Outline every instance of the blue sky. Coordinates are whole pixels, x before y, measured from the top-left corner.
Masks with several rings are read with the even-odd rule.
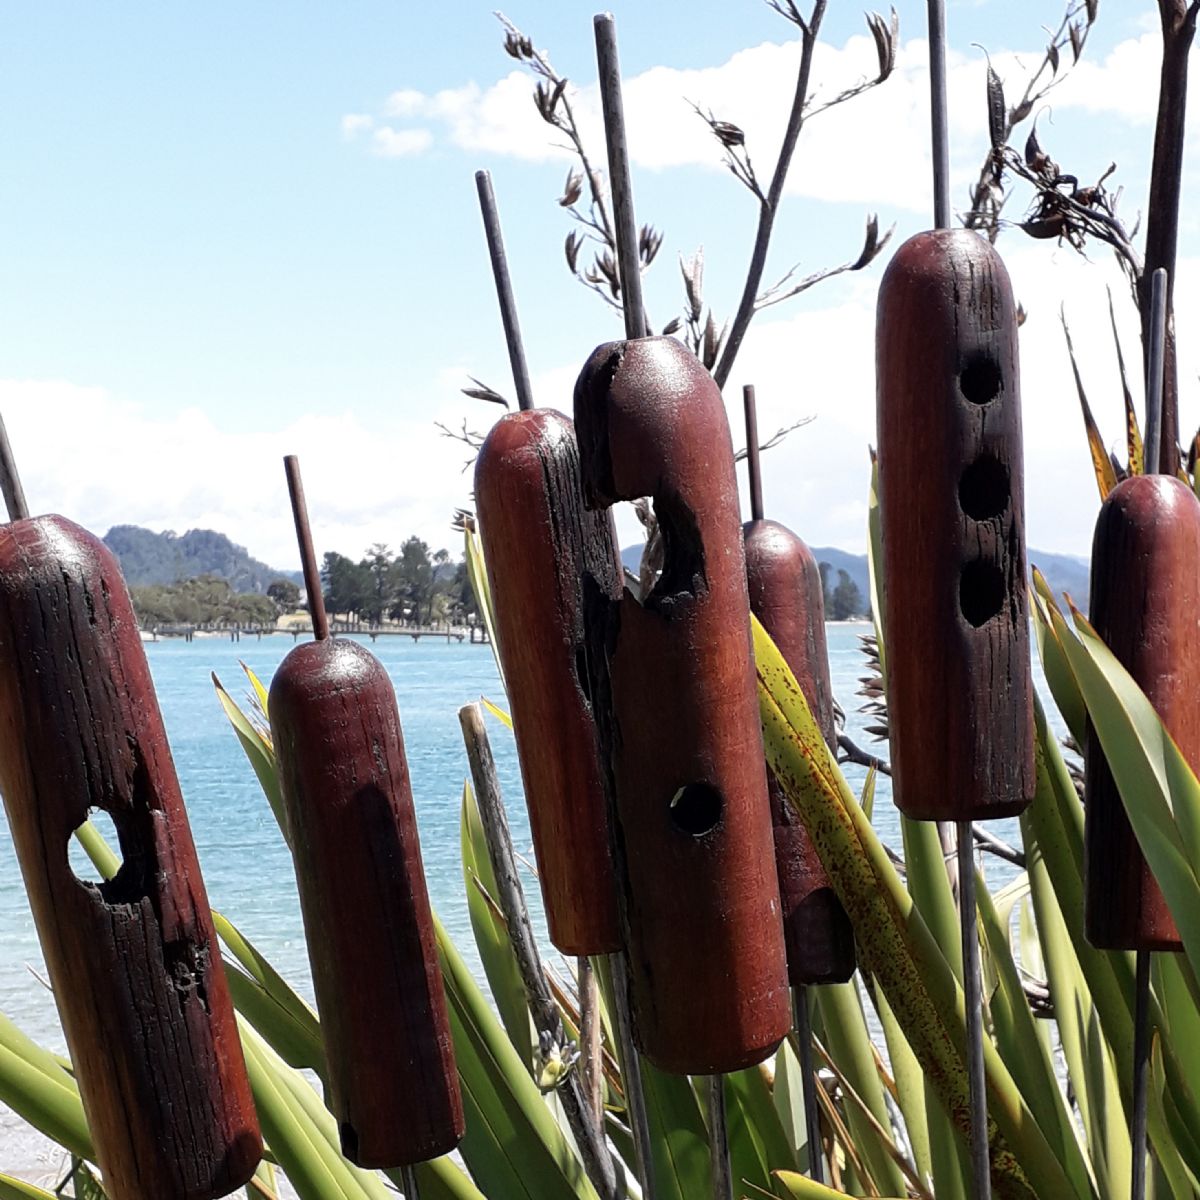
[[[485,428],[497,411],[457,395],[469,372],[511,391],[472,182],[477,166],[493,170],[539,401],[568,409],[573,374],[591,347],[620,333],[609,312],[567,276],[561,251],[570,223],[554,202],[568,163],[553,154],[486,5],[131,3],[100,9],[87,3],[13,6],[6,14],[0,97],[5,242],[0,396],[35,509],[58,509],[100,530],[120,520],[178,529],[211,524],[280,566],[294,565],[279,456],[300,452],[320,543],[349,553],[414,532],[455,549],[448,513],[470,497],[462,447],[437,436],[434,419]],[[760,168],[772,164],[793,29],[758,0],[639,4],[617,11],[629,103],[639,217],[666,229],[664,248],[647,281],[648,302],[660,325],[680,304],[677,256],[705,246],[707,296],[721,318],[734,309],[755,213],[682,101],[717,98],[720,115],[746,126]],[[807,413],[816,419],[765,460],[769,508],[814,543],[862,547],[866,451],[874,418],[869,315],[882,264],[761,315],[727,396],[756,381],[767,431]],[[873,96],[816,121],[801,142],[770,265],[778,275],[798,261],[806,271],[856,254],[865,214],[873,209],[903,237],[924,227],[923,3],[903,0],[901,70]],[[1097,298],[1115,274],[1099,250],[1092,265],[1012,231],[1000,243],[1030,314],[1026,392],[1031,542],[1047,549],[1084,551],[1096,503],[1055,322],[1064,299],[1085,349],[1095,348],[1094,399],[1109,437],[1121,435]],[[1042,120],[1043,143],[1087,175],[1118,159],[1132,217],[1144,197],[1155,68],[1150,5],[1107,2],[1077,82]],[[1062,7],[1053,0],[950,4],[957,203],[983,151],[982,42],[1014,87],[1021,68],[1005,51],[1036,52]],[[592,5],[537,1],[507,10],[581,90],[580,112],[593,108]],[[872,68],[859,7],[831,3],[816,73],[833,90]],[[383,156],[384,128],[415,152]],[[1193,289],[1180,274],[1180,324]],[[1194,256],[1197,232],[1190,221],[1181,252]],[[1187,396],[1183,425],[1197,423]]]

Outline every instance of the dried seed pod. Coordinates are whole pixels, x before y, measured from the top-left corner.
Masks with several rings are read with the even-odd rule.
[[[574,955],[609,953],[620,947],[607,809],[602,787],[584,644],[583,593],[585,578],[609,597],[620,596],[621,578],[610,513],[584,509],[573,423],[559,413],[544,409],[511,414],[496,423],[481,449],[475,469],[475,492],[497,630],[498,649],[505,673],[550,938],[562,953]]]
[[[941,230],[918,234],[900,248],[885,274],[879,294],[877,348],[879,460],[886,588],[885,607],[888,654],[888,703],[895,799],[901,811],[916,819],[962,821],[1015,815],[1030,801],[1036,788],[1028,623],[1016,313],[1006,270],[995,251],[973,232]]]
[[[1190,765],[1200,770],[1200,706],[1196,703],[1195,682],[1200,661],[1200,503],[1186,484],[1167,475],[1131,476],[1111,491],[1100,511],[1093,542],[1090,617],[1097,632],[1145,692]],[[1181,950],[1182,943],[1163,896],[1140,849],[1098,740],[1089,728],[1086,747],[1085,909],[1087,938],[1096,948],[1118,950]]]
[[[636,1036],[647,1058],[668,1071],[699,1074],[728,1072],[763,1060],[790,1027],[788,985],[748,616],[748,605],[733,456],[725,410],[717,387],[692,354],[671,338],[649,338],[600,346],[589,359],[576,386],[575,411],[586,497],[597,508],[650,494],[664,542],[664,567],[656,585],[640,602],[627,591],[617,603],[592,593],[587,614],[596,713],[614,809],[619,903],[629,956]]]
[[[343,1154],[362,1167],[394,1167],[428,1160],[454,1149],[465,1126],[394,688],[380,662],[361,645],[339,638],[300,644],[285,657],[270,686],[269,707],[317,1001],[327,1052],[332,1108],[338,1120]]]
[[[780,650],[796,678],[831,750],[836,746],[833,699],[825,637],[823,584],[817,562],[806,544],[787,528],[769,519],[748,522],[743,529],[750,606]],[[853,927],[832,886],[805,827],[768,769],[770,803],[790,982],[797,985],[843,982],[851,978],[856,966]]]
[[[104,543],[60,516],[44,516],[0,526],[0,786],[108,1197],[114,1200],[144,1200],[151,1196],[206,1200],[232,1192],[250,1179],[261,1157],[262,1144],[212,918],[136,619],[118,564]],[[114,879],[97,885],[77,879],[68,862],[69,839],[94,809],[109,814],[118,832],[123,863]]]

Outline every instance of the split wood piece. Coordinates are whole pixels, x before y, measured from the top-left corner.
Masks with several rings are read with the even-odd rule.
[[[889,720],[896,805],[909,817],[922,820],[967,821],[1016,815],[1031,801],[1035,788],[1034,739],[1028,621],[1016,311],[1007,272],[995,251],[973,232],[944,230],[918,234],[901,246],[884,275],[878,303],[877,348],[879,460],[885,565]]]
[[[611,513],[584,509],[578,450],[572,421],[551,409],[508,414],[494,426],[481,449],[475,469],[475,494],[495,618],[499,655],[504,669],[551,942],[563,953],[574,955],[610,953],[621,946],[606,802],[603,791],[584,637],[584,588],[593,587],[610,600],[621,595],[621,575]]]
[[[144,1200],[151,1196],[206,1200],[230,1193],[250,1180],[261,1157],[262,1144],[219,947],[182,798],[128,591],[113,553],[90,533],[59,516],[41,516],[0,527],[0,787],[107,1193],[114,1200]],[[97,885],[77,878],[67,859],[72,833],[97,809],[109,814],[117,829],[123,863],[115,878]]]
[[[453,1150],[464,1133],[463,1113],[396,698],[385,669],[366,648],[347,640],[329,639],[300,644],[285,657],[270,686],[269,708],[317,1002],[328,1059],[331,1108],[337,1118],[343,1154],[360,1167],[396,1167],[428,1160]]]
[[[1186,485],[1170,476],[1142,475],[1123,480],[1106,498],[1098,518],[1093,544],[1090,619],[1102,639],[1140,685],[1192,768],[1200,770],[1200,705],[1196,704],[1195,681],[1200,661],[1200,502]],[[1102,950],[1182,950],[1179,932],[1133,832],[1117,787],[1089,722],[1085,755],[1086,803],[1085,848],[1086,930],[1089,942]]]
[[[641,602],[626,590],[618,602],[591,592],[587,614],[596,714],[612,804],[619,904],[630,960],[635,1034],[646,1057],[668,1072],[721,1074],[761,1062],[790,1027],[788,985],[754,669],[733,452],[721,393],[696,358],[674,339],[658,337],[602,345],[590,357],[575,388],[575,413],[587,502],[596,508],[651,495],[664,543],[664,568],[657,583]]]
[[[743,527],[750,608],[771,636],[795,676],[831,751],[836,747],[833,698],[825,636],[823,586],[817,562],[806,544],[787,528],[771,520],[755,520]],[[852,977],[856,967],[853,926],[833,888],[805,826],[768,768],[768,785],[790,982],[795,986],[844,982]]]

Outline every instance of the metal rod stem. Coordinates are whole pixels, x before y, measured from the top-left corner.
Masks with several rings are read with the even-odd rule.
[[[416,1177],[416,1168],[412,1165],[404,1165],[400,1169],[404,1200],[419,1200],[419,1194]]]
[[[0,415],[0,485],[10,522],[29,518],[29,510],[4,421]]]
[[[733,1200],[733,1183],[729,1152],[726,1107],[723,1075],[717,1074],[707,1078],[710,1157],[713,1200]]]
[[[533,408],[533,397],[508,264],[490,172],[481,169],[474,174],[492,268],[518,403],[521,411]]]
[[[743,392],[747,449],[747,458],[751,514],[753,520],[758,521],[763,519],[763,502],[755,389],[753,385],[744,385]]]
[[[1147,475],[1160,473],[1163,459],[1162,428],[1163,394],[1168,275],[1165,268],[1158,268],[1151,277],[1151,310],[1146,397],[1146,429],[1144,447],[1144,470]]]
[[[640,1058],[633,1039],[629,992],[628,964],[624,951],[615,951],[608,956],[616,1011],[621,1073],[637,1162],[636,1166],[641,1180],[644,1200],[655,1200],[657,1194],[654,1174],[653,1153],[640,1066]]]
[[[797,986],[792,990],[793,1016],[799,1051],[799,1058],[802,1076],[802,1089],[809,1162],[809,1177],[815,1182],[824,1184],[823,1148],[820,1127],[820,1115],[816,1097],[817,1079],[812,1047],[812,1033],[808,1007],[807,992],[805,986]]]
[[[970,821],[959,821],[957,825],[957,848],[967,1044],[967,1065],[970,1093],[970,1152],[973,1181],[972,1200],[991,1200],[986,1080],[984,1058],[981,965],[978,939],[973,839]]]
[[[628,339],[646,337],[647,331],[642,290],[638,232],[635,218],[623,105],[615,22],[611,13],[601,13],[594,17],[594,29],[614,217],[615,236],[626,333]]]
[[[1140,949],[1136,957],[1133,1097],[1131,1120],[1132,1167],[1130,1200],[1145,1200],[1147,1139],[1146,1132],[1148,1065],[1150,1036],[1149,1016],[1151,951]]]
[[[290,500],[301,557],[306,596],[315,638],[322,641],[329,636],[329,624],[324,602],[319,567],[314,548],[298,458],[294,455],[285,456],[284,462]]]
[[[945,0],[928,0],[928,32],[930,67],[932,150],[934,185],[934,210],[935,228],[948,229],[951,224],[949,180],[949,147],[946,66],[946,33]]]

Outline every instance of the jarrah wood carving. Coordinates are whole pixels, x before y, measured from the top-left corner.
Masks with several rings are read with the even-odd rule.
[[[261,1158],[262,1145],[219,948],[182,799],[132,605],[115,557],[98,539],[60,516],[41,516],[0,527],[0,786],[108,1197],[119,1200],[171,1197],[200,1200],[222,1196],[247,1183]],[[112,880],[97,884],[77,878],[67,858],[72,834],[97,809],[109,814],[118,832],[123,866]]]
[[[879,458],[886,588],[887,694],[895,801],[900,810],[917,820],[964,821],[1015,815],[1031,800],[1035,787],[1016,314],[1007,273],[997,253],[972,231],[941,230],[917,234],[899,249],[885,273],[878,300],[877,371]]]
[[[806,544],[790,530],[772,520],[753,520],[743,527],[750,608],[768,631],[791,668],[831,749],[836,747],[833,700],[824,627],[824,591],[818,564]],[[768,769],[768,782],[789,977],[794,986],[840,982],[851,979],[856,966],[853,927],[829,881],[809,834]]]
[[[1200,706],[1195,698],[1200,656],[1200,502],[1184,483],[1167,475],[1134,476],[1117,485],[1102,505],[1093,542],[1090,618],[1099,635],[1142,688],[1193,769],[1200,769]],[[1089,941],[1098,948],[1117,950],[1182,950],[1176,926],[1138,844],[1099,742],[1089,727],[1086,748],[1086,815],[1085,840],[1086,930]]]
[[[327,638],[296,646],[283,661],[269,688],[269,710],[314,982],[327,1053],[332,1108],[338,1120],[343,1154],[362,1167],[395,1167],[425,1161],[454,1149],[464,1132],[463,1114],[397,704],[389,677],[377,659],[358,643]]]
[[[545,408],[506,415],[493,427],[478,456],[475,472],[475,493],[497,631],[498,649],[504,670],[551,941],[564,953],[575,955],[610,953],[621,947],[606,806],[600,778],[599,750],[588,687],[583,606],[585,580],[610,599],[620,596],[621,578],[610,513],[587,510],[583,505],[577,444],[571,420]]]
[[[640,601],[627,591],[616,603],[592,592],[587,613],[596,712],[613,809],[619,905],[628,948],[636,1035],[646,1057],[667,1071],[696,1074],[726,1073],[761,1061],[790,1028],[788,984],[748,615],[748,603],[732,449],[724,406],[717,386],[692,354],[671,338],[648,338],[600,346],[588,360],[575,389],[575,417],[587,502],[596,508],[651,495],[663,540],[664,568],[653,590]]]

